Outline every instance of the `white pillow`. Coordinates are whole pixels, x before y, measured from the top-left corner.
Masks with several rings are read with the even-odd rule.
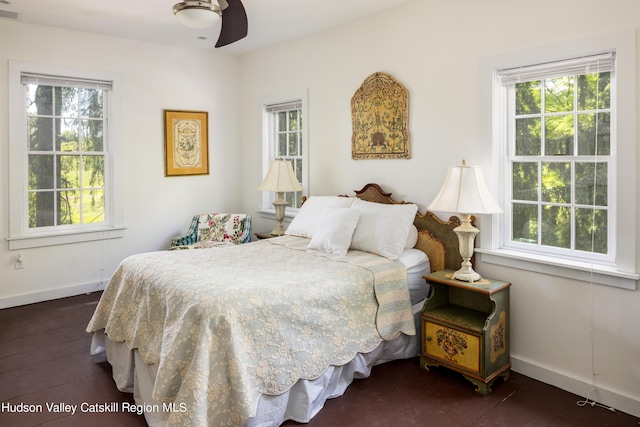
[[[336,255],[346,255],[350,245],[352,237],[360,215],[358,211],[348,208],[326,207],[324,216],[315,232],[311,241],[307,247],[310,249],[314,249]]]
[[[286,235],[291,235],[303,237],[312,238],[315,231],[324,215],[326,208],[330,206],[337,207],[342,207],[346,208],[351,207],[355,198],[351,197],[327,196],[311,196],[304,203],[297,214],[293,219],[285,232]]]
[[[351,242],[351,248],[374,253],[388,258],[396,261],[404,250],[410,228],[415,218],[418,208],[416,204],[383,204],[364,201],[355,199],[351,208],[360,212],[360,217]]]
[[[418,230],[416,226],[412,224],[410,228],[409,227],[409,232],[407,238],[407,240],[404,247],[405,249],[409,249],[414,248],[417,243],[418,237]]]

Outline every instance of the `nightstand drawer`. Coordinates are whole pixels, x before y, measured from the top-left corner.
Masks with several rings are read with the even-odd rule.
[[[481,336],[467,333],[435,323],[423,321],[423,334],[424,356],[436,359],[447,364],[451,364],[472,372],[480,374]]]

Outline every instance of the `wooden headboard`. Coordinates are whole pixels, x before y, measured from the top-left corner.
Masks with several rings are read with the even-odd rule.
[[[415,247],[426,253],[429,259],[432,272],[444,269],[456,270],[460,267],[462,260],[459,251],[459,245],[457,236],[452,229],[460,225],[460,219],[455,216],[451,216],[447,223],[442,221],[434,214],[428,211],[423,215],[417,212],[414,224],[418,230],[418,241]],[[371,183],[366,185],[360,190],[355,191],[357,197],[362,200],[387,204],[405,204],[411,202],[396,201],[391,198],[391,193],[384,192],[379,185]]]

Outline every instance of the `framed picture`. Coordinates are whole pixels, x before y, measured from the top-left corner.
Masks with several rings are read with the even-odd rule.
[[[209,175],[208,144],[208,112],[194,111],[182,111],[164,110],[165,146],[165,176]]]

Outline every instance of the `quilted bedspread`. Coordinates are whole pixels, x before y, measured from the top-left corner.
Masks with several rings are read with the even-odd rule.
[[[356,353],[372,351],[383,339],[392,339],[401,333],[415,335],[404,266],[400,263],[359,251],[351,251],[342,258],[305,250],[308,240],[286,236],[243,245],[197,251],[155,252],[131,256],[121,263],[105,290],[87,329],[90,333],[104,329],[110,341],[125,342],[130,349],[137,348],[146,363],[158,365],[153,397],[160,402],[174,402],[176,408],[187,408],[184,412],[176,411],[169,414],[169,426],[241,426],[255,414],[260,394],[281,394],[299,379],[312,379],[323,373],[329,365],[341,365],[352,359]]]

